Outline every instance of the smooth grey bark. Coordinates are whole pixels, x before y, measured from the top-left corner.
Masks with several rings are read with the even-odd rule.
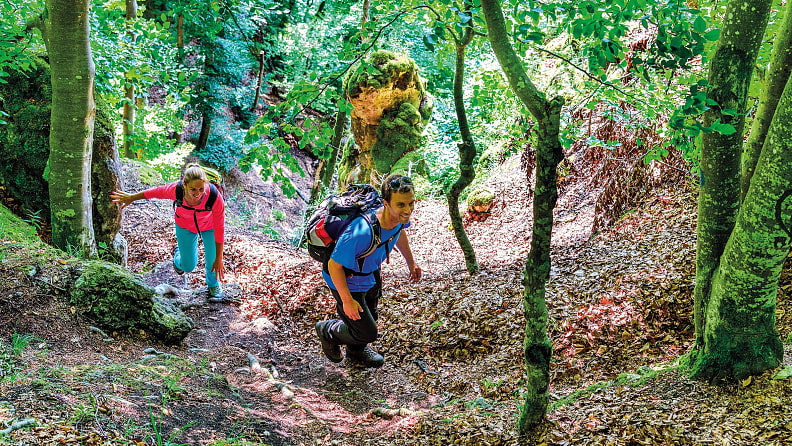
[[[86,256],[94,256],[96,252],[92,218],[91,179],[91,162],[95,112],[94,89],[94,78],[95,72],[89,40],[89,0],[47,0],[43,33],[49,58],[52,78],[52,100],[50,133],[49,184],[53,245],[68,252],[78,252]]]

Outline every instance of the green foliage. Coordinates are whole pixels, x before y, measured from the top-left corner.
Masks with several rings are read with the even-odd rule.
[[[12,377],[16,374],[17,362],[22,352],[33,341],[37,339],[30,335],[22,335],[14,333],[11,337],[11,342],[8,343],[0,338],[0,378]]]
[[[6,115],[6,125],[0,125],[0,156],[4,161],[0,165],[0,181],[28,212],[33,213],[38,212],[43,219],[49,220],[49,196],[48,185],[43,176],[49,155],[49,129],[51,94],[49,67],[43,59],[27,54],[28,66],[26,71],[11,69],[5,73],[8,83],[0,83],[0,108]]]
[[[243,157],[249,150],[249,146],[243,144],[245,132],[238,128],[234,127],[225,121],[216,121],[212,128],[208,142],[205,148],[198,149],[194,150],[193,154],[224,171],[227,171],[238,164],[239,159]]]
[[[0,2],[0,84],[14,83],[10,78],[12,72],[28,72],[35,69],[35,66],[39,64],[35,55],[43,49],[43,42],[39,37],[26,30],[27,21],[39,16],[44,8],[44,0],[30,0],[22,2]]]

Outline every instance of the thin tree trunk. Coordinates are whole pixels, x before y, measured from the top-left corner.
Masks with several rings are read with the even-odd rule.
[[[742,163],[741,186],[742,198],[746,194],[769,128],[779,100],[792,70],[792,10],[787,2],[782,23],[779,28],[778,34],[773,41],[773,51],[770,64],[766,73],[763,91],[760,97],[760,102],[742,156]]]
[[[204,113],[202,118],[202,122],[198,140],[196,144],[196,149],[202,149],[207,146],[209,137],[211,132],[211,118],[208,113]]]
[[[499,0],[480,0],[488,28],[488,36],[494,52],[513,90],[537,121],[537,164],[531,249],[523,275],[524,295],[523,303],[526,320],[524,339],[524,357],[527,379],[526,383],[525,402],[521,410],[518,428],[521,435],[528,435],[544,420],[549,400],[549,365],[552,353],[552,348],[547,333],[546,283],[549,278],[551,264],[550,249],[553,220],[553,211],[557,198],[557,167],[564,157],[559,138],[560,112],[563,102],[563,98],[556,98],[548,102],[526,75],[521,59],[515,54],[510,42]]]
[[[320,160],[316,170],[310,196],[311,203],[321,199],[322,191],[328,188],[331,184],[341,143],[346,129],[347,117],[346,113],[339,108],[335,118],[334,131],[334,135],[330,143],[331,152],[328,158]]]
[[[128,158],[135,158],[140,156],[133,150],[134,127],[136,102],[135,97],[135,87],[130,76],[126,75],[124,79],[125,100],[123,109],[122,130],[124,141],[124,156]],[[136,20],[138,6],[136,0],[126,0],[126,18],[128,23]],[[135,33],[128,29],[128,35],[134,45],[136,38]]]
[[[476,148],[467,119],[464,100],[464,90],[465,54],[467,45],[473,40],[473,29],[468,27],[463,30],[461,38],[455,43],[456,49],[456,59],[453,92],[454,102],[462,141],[459,145],[460,159],[460,176],[448,192],[447,197],[451,222],[455,235],[464,255],[467,271],[471,276],[479,270],[474,249],[465,230],[459,208],[459,197],[463,190],[472,183],[475,177],[475,166]]]
[[[265,53],[262,49],[259,54],[259,68],[257,78],[257,82],[255,91],[254,98],[250,111],[255,111],[257,107],[261,94],[262,85],[263,81],[263,77],[265,66]]]
[[[695,300],[694,318],[696,331],[696,349],[703,347],[706,320],[708,312],[712,278],[717,270],[727,241],[733,229],[740,203],[740,157],[742,149],[747,94],[757,54],[762,41],[772,0],[732,0],[728,5],[720,39],[711,62],[708,97],[719,105],[704,113],[705,126],[718,121],[731,124],[737,131],[729,136],[716,132],[704,134],[701,164],[701,181],[698,204],[696,285],[694,290]],[[721,112],[727,109],[738,110],[737,115],[728,115]]]
[[[50,170],[49,185],[53,243],[56,247],[89,256],[94,256],[96,252],[92,220],[91,179],[91,160],[95,113],[94,86],[95,71],[91,53],[89,37],[89,0],[47,0],[46,5],[47,10],[44,35],[51,68],[52,90],[52,100],[49,166]]]

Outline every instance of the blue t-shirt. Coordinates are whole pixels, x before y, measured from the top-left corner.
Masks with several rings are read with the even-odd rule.
[[[401,234],[400,232],[387,244],[379,247],[371,254],[365,258],[361,270],[357,256],[362,254],[369,248],[373,236],[371,228],[365,218],[359,217],[352,221],[341,235],[332,254],[331,259],[354,272],[371,273],[377,270],[386,259]],[[347,278],[347,282],[350,292],[365,292],[375,286],[376,281],[373,273],[365,275],[353,275]],[[389,231],[381,227],[380,241],[385,241],[398,232],[401,227],[407,228],[411,225],[408,223],[404,225],[399,224]],[[323,277],[328,286],[332,289],[336,289],[327,271],[323,271]]]

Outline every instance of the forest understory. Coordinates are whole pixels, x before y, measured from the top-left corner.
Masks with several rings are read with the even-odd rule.
[[[594,233],[600,194],[614,194],[615,187],[596,182],[598,176],[575,165],[561,182],[547,295],[553,356],[551,367],[551,407],[546,424],[530,439],[518,439],[516,427],[522,380],[522,272],[530,241],[531,199],[524,163],[518,155],[506,159],[487,181],[497,200],[488,215],[466,216],[466,225],[482,271],[469,277],[443,202],[429,198],[418,201],[409,235],[414,254],[425,273],[422,283],[408,284],[403,259],[395,254],[383,269],[385,289],[380,308],[380,338],[373,346],[387,358],[379,370],[332,363],[322,356],[313,328],[316,321],[334,318],[335,304],[321,280],[319,265],[289,243],[269,238],[274,230],[285,237],[290,227],[300,224],[299,202],[282,200],[286,218],[269,221],[266,232],[256,225],[277,209],[277,192],[255,176],[240,175],[229,194],[226,254],[227,290],[237,305],[207,304],[202,271],[177,277],[169,264],[174,243],[170,203],[147,201],[126,209],[123,233],[130,245],[130,268],[154,286],[166,283],[179,290],[174,297],[197,325],[181,345],[164,345],[139,333],[104,333],[71,310],[57,289],[29,276],[20,265],[1,265],[0,338],[9,343],[13,335],[29,335],[31,340],[0,381],[0,437],[0,445],[112,444],[265,445],[782,445],[792,436],[792,381],[789,377],[792,324],[788,295],[792,279],[785,273],[779,290],[778,325],[786,350],[785,367],[740,383],[716,386],[690,380],[678,364],[693,342],[692,298],[695,263],[695,191],[684,181],[661,182],[634,195],[628,206]],[[133,164],[125,165],[127,190],[143,189]],[[36,276],[45,277],[59,266],[55,262]],[[27,419],[32,424],[12,426]]]

